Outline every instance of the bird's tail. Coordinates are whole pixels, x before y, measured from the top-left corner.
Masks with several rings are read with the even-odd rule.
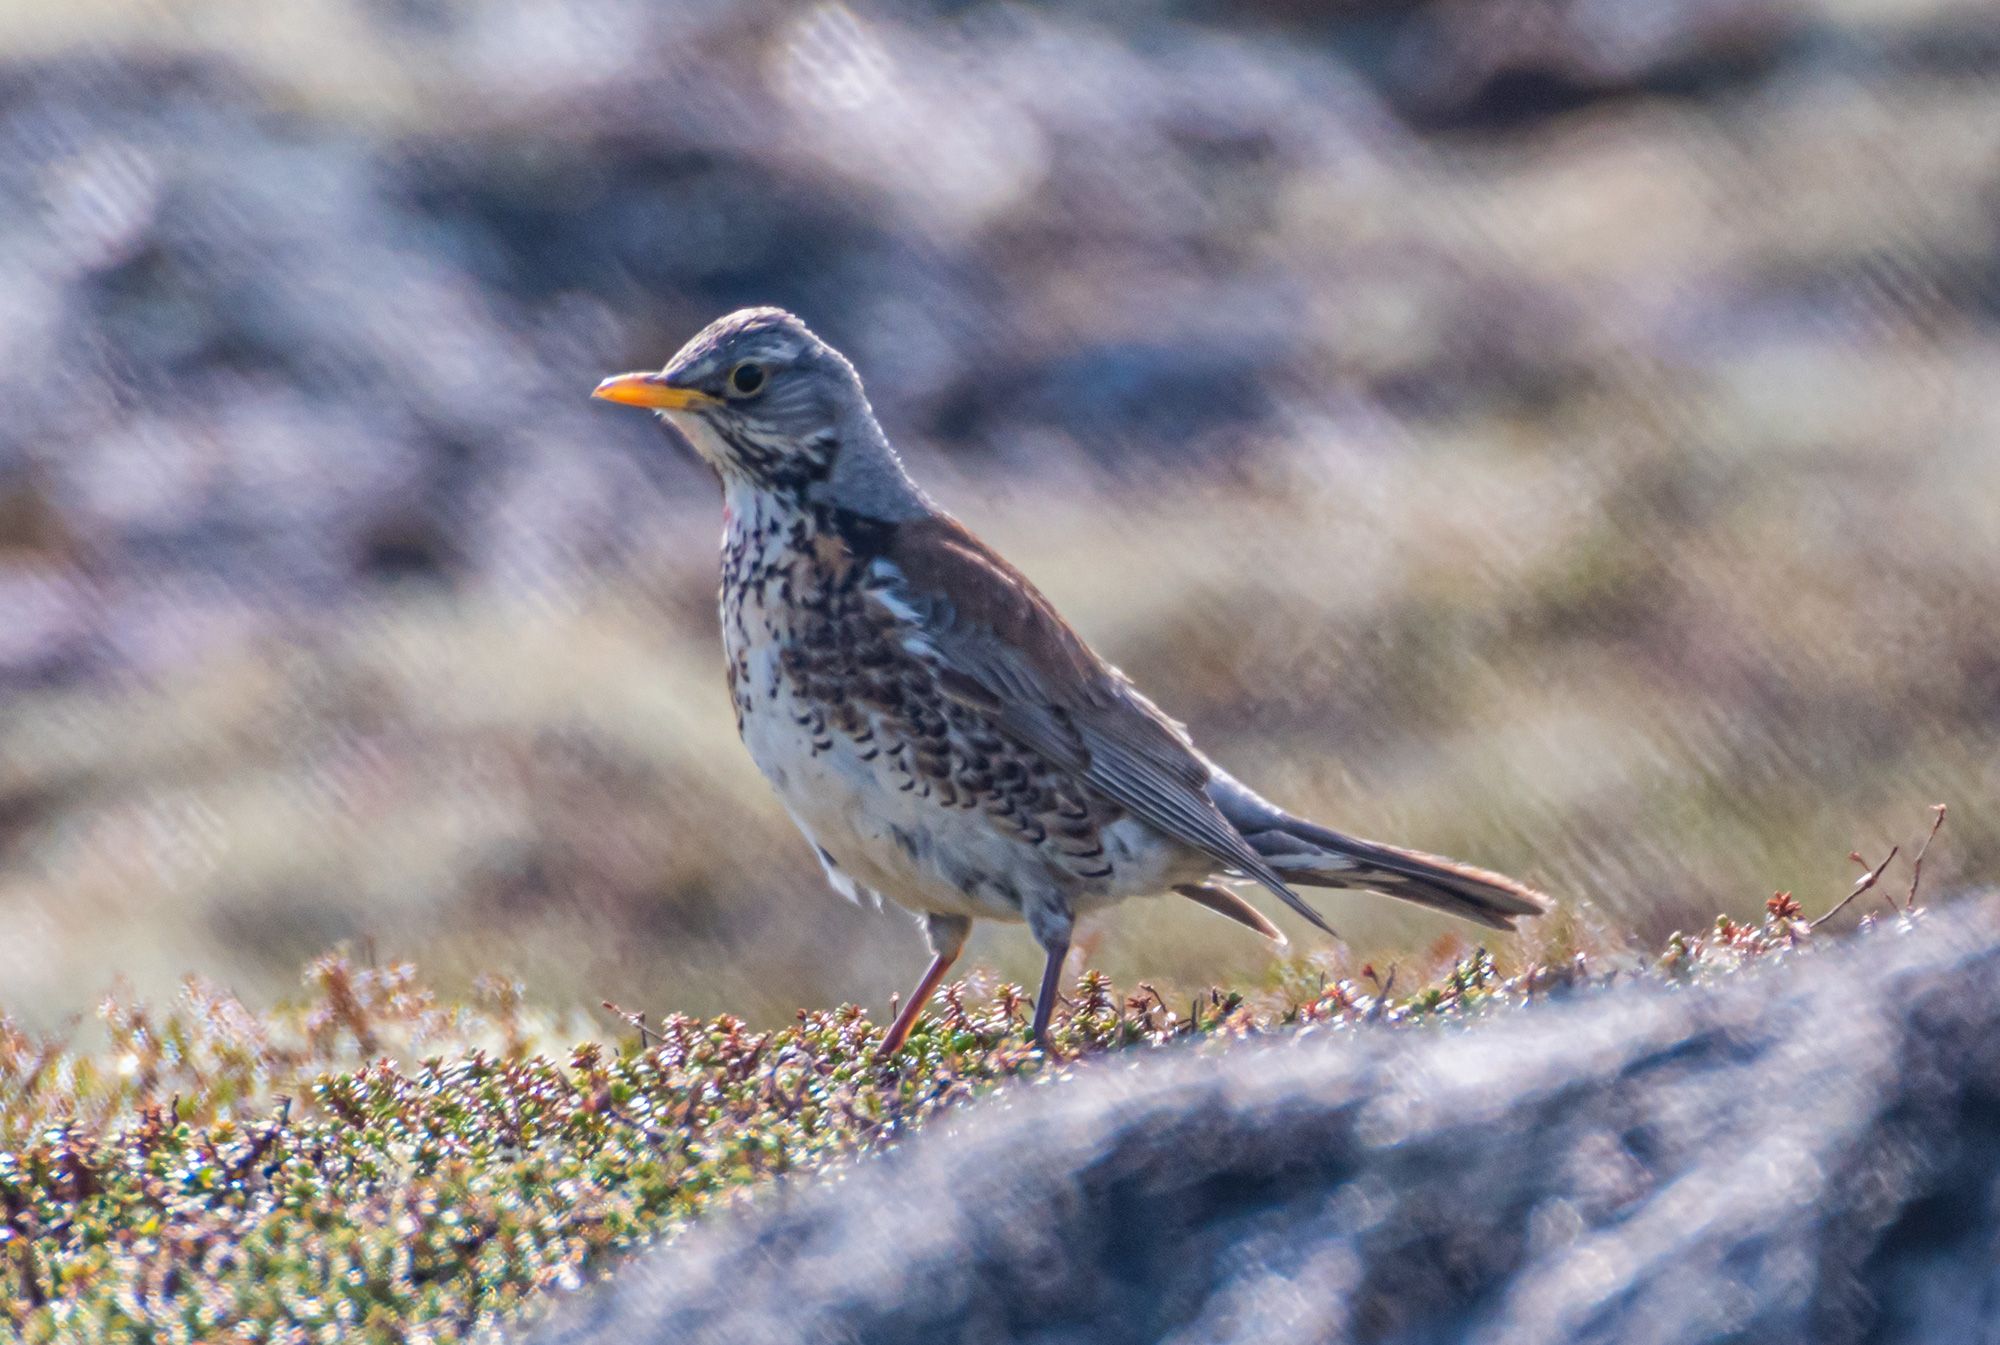
[[[1502,875],[1436,856],[1352,837],[1289,815],[1217,768],[1207,790],[1223,815],[1289,884],[1333,888],[1363,888],[1404,899],[1495,928],[1512,930],[1517,917],[1544,914],[1552,904],[1546,896]]]

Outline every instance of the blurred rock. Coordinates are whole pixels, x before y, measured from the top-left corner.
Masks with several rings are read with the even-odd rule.
[[[659,360],[717,311],[748,301],[794,305],[858,360],[896,433],[972,453],[1186,467],[1283,442],[1287,418],[1329,408],[1446,421],[1498,405],[1548,409],[1596,382],[1612,359],[1713,361],[1760,311],[1809,289],[1814,313],[1850,304],[1811,261],[1783,263],[1754,229],[1716,228],[1708,196],[1727,193],[1738,142],[1712,139],[1715,119],[1785,141],[1785,118],[1725,102],[1768,87],[1782,114],[1794,89],[1931,72],[1930,50],[2000,50],[2000,27],[1938,3],[1878,23],[1773,0],[1454,3],[1259,6],[1259,26],[1234,32],[1177,18],[1177,7],[799,6],[747,0],[652,8],[615,0],[529,0],[487,5],[331,3],[344,21],[251,33],[148,16],[117,43],[0,57],[0,398],[0,495],[35,477],[84,546],[100,614],[135,610],[135,576],[219,576],[265,608],[362,596],[385,581],[514,582],[612,563],[623,541],[671,526],[629,456],[658,454],[644,426],[588,408],[581,394],[609,368]],[[1544,133],[1569,171],[1511,201],[1444,185],[1452,168],[1417,130],[1437,126]],[[1904,220],[1906,260],[1862,297],[1868,313],[1976,305],[1979,262],[1925,253],[1921,227]],[[1977,203],[1995,176],[1974,131],[1908,186],[1910,196]],[[132,642],[96,631],[90,657],[0,662],[0,680],[118,666]],[[1619,122],[1636,93],[1711,109],[1681,125]],[[1562,117],[1587,110],[1605,127],[1567,140]]]
[[[841,907],[731,737],[713,643],[715,494],[687,453],[643,418],[586,400],[605,372],[657,364],[717,312],[748,302],[791,305],[858,361],[886,426],[939,499],[1000,548],[1217,755],[1302,811],[1523,874],[1646,942],[1782,887],[1839,892],[1842,857],[1951,802],[2000,792],[2000,233],[2000,9],[1977,0],[1286,0],[1020,4],[866,0],[315,0],[308,5],[13,5],[0,45],[0,808],[19,820],[0,861],[0,911],[60,910],[50,935],[3,964],[10,1011],[63,1022],[116,967],[156,994],[222,955],[254,999],[285,993],[318,939],[371,937],[450,977],[508,966],[547,993],[784,1020],[803,1003],[881,1002],[908,977],[908,926]],[[1164,913],[1114,921],[1107,970],[1198,984],[1261,974],[1263,954]],[[2000,871],[2000,815],[1964,806],[1932,869],[1943,880]],[[214,871],[152,864],[153,827],[196,803],[217,820]],[[604,790],[513,767],[575,734],[626,766]],[[319,788],[317,744],[356,741],[380,755],[376,788],[335,800]],[[1357,896],[1329,908],[1370,954],[1437,938]],[[974,955],[1027,977],[1030,943],[1001,933]]]
[[[537,1345],[808,1342],[1463,1342],[1556,1343],[1993,1341],[2000,1212],[2000,904],[1951,908],[1901,937],[1883,933],[1714,987],[1616,989],[1458,1029],[1303,1038],[1280,1046],[1104,1061],[1053,1091],[1019,1087],[919,1136],[905,1149],[715,1222],[652,1254],[533,1338]]]

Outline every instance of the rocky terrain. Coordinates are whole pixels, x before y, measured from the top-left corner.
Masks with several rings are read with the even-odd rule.
[[[1635,965],[1727,912],[1824,911],[1939,801],[1960,805],[1926,877],[1944,892],[2000,873],[2000,579],[2000,12],[1984,0],[1163,0],[1086,4],[576,0],[81,0],[0,7],[0,1059],[12,1181],[5,1293],[54,1340],[73,1307],[141,1321],[165,1285],[246,1283],[271,1323],[359,1313],[478,1332],[788,1162],[880,1143],[875,1097],[926,1115],[957,1097],[828,1065],[851,1095],[837,1126],[759,1113],[764,1031],[801,1034],[834,1063],[923,957],[908,923],[841,904],[733,739],[714,640],[714,489],[671,439],[584,399],[605,372],[656,364],[719,310],[784,303],[849,352],[915,471],[1226,764],[1301,813],[1512,872],[1558,895],[1562,914],[1493,949],[1364,895],[1326,900],[1344,945],[1300,935],[1287,962],[1197,910],[1137,904],[1084,934],[1081,962],[1146,990],[1107,1049],[1220,984],[1274,1022],[1397,963],[1406,1000],[1464,972],[1542,987],[1538,967]],[[823,1339],[1990,1340],[1992,912],[1981,907],[1825,953],[1721,987],[1619,987],[1492,1022],[1394,1035],[1310,1027],[1292,1044],[1084,1063],[1078,1089],[1018,1088],[872,1165],[692,1234],[552,1330],[556,1339]],[[537,1003],[569,1042],[628,1029],[607,998],[720,1044],[664,1075],[633,1050],[609,1074],[707,1138],[661,1183],[650,1131],[604,1112],[594,1060],[519,1067],[518,1005]],[[356,1175],[404,1152],[407,1108],[484,1165],[410,1177],[429,1260],[408,1265],[398,1211]],[[361,1002],[393,1018],[485,1024],[505,1057],[376,1071]],[[560,1094],[554,1149],[490,1144],[482,1069],[531,1111]],[[1030,941],[999,930],[972,945],[972,1000],[1039,970]],[[302,1102],[327,1072],[381,1105],[359,1128]],[[227,1295],[188,1290],[181,1339],[211,1339]],[[1006,1012],[982,1035],[941,1027],[991,1080]],[[337,1303],[317,1291],[336,1258],[371,1268]],[[212,1255],[224,1227],[280,1267]]]
[[[1479,1024],[1420,1033],[1305,1035],[1277,1047],[1111,1059],[1055,1093],[1027,1091],[936,1125],[889,1158],[703,1227],[617,1276],[611,1287],[532,1338],[536,1345],[807,1342],[1354,1342],[1493,1345],[1902,1342],[1946,1345],[1993,1340],[2000,1295],[2000,907],[1987,901],[1701,988],[1630,984]]]

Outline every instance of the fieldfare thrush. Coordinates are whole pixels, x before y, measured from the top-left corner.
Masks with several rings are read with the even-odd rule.
[[[789,312],[759,307],[727,315],[697,334],[661,371],[607,378],[594,396],[652,410],[681,433],[721,479],[725,500],[720,619],[738,730],[751,755],[815,850],[834,889],[853,900],[892,901],[917,913],[934,959],[879,1049],[884,1058],[899,1050],[979,918],[1026,922],[1047,956],[1032,1032],[1043,1046],[1075,920],[1128,897],[1176,892],[1282,943],[1277,927],[1217,880],[1252,879],[1318,928],[1333,932],[1293,887],[1368,888],[1500,929],[1546,909],[1546,898],[1511,879],[1433,856],[1352,837],[1289,815],[1222,770],[1118,670],[1096,654],[1022,574],[932,501],[910,477],[876,420],[853,365]]]

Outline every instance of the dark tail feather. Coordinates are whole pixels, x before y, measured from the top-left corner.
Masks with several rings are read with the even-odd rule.
[[[1544,914],[1552,904],[1546,896],[1504,876],[1436,856],[1351,837],[1285,813],[1218,769],[1209,783],[1209,793],[1225,817],[1288,883],[1305,886],[1369,889],[1420,904],[1494,928],[1512,930],[1517,917]]]
[[[1499,929],[1514,930],[1517,917],[1545,914],[1550,904],[1546,897],[1505,876],[1439,857],[1344,836],[1309,823],[1299,823],[1295,833],[1269,833],[1271,848],[1259,837],[1250,841],[1290,883],[1309,886],[1370,889]]]
[[[1176,892],[1213,911],[1250,928],[1281,946],[1288,942],[1286,936],[1247,900],[1223,888],[1205,884],[1186,884],[1175,888]]]

